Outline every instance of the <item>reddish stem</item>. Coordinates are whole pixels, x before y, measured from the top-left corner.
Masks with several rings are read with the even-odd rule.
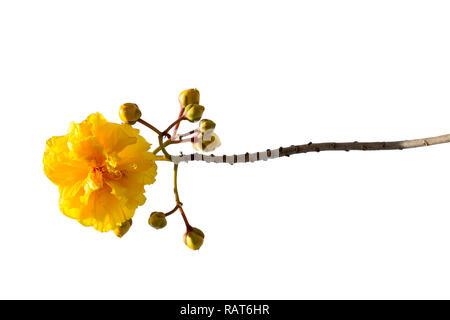
[[[172,136],[173,138],[176,134],[180,124],[180,122],[178,122],[175,126],[174,130],[173,131]],[[184,107],[181,107],[180,112],[178,118],[179,119],[183,116],[184,112]]]

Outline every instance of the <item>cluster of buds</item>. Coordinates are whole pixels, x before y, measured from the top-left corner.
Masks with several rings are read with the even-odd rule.
[[[153,126],[142,119],[142,112],[136,104],[132,103],[126,103],[121,106],[119,112],[120,118],[126,123],[132,125],[138,122],[148,127],[158,134],[159,146],[153,151],[155,155],[160,151],[163,151],[165,160],[170,160],[171,156],[165,148],[172,144],[184,142],[191,142],[194,149],[199,151],[206,152],[212,151],[221,145],[220,139],[214,131],[216,126],[214,121],[207,119],[202,119],[205,107],[200,104],[200,92],[196,89],[189,89],[180,93],[178,99],[180,106],[180,112],[178,117],[165,131],[160,131]],[[179,165],[175,164],[175,185],[174,189],[176,201],[176,205],[174,209],[166,213],[157,211],[151,213],[148,220],[149,225],[156,229],[161,229],[167,226],[167,217],[179,209],[186,224],[186,232],[183,239],[186,246],[193,250],[197,250],[202,246],[204,239],[204,234],[200,229],[192,227],[188,222],[181,204],[179,200],[178,191],[176,185],[176,173]],[[197,128],[184,134],[177,135],[177,131],[180,124],[184,119],[192,123],[199,122]],[[131,218],[116,229],[115,233],[118,237],[122,237],[130,228],[132,223]],[[173,133],[169,135],[169,130],[173,128]]]
[[[189,89],[182,92],[179,96],[179,100],[181,108],[181,112],[188,121],[193,122],[200,121],[197,129],[193,131],[193,136],[190,140],[195,150],[203,152],[211,152],[221,145],[220,139],[214,131],[216,124],[212,120],[206,119],[201,119],[205,108],[199,104],[200,96],[198,89]]]
[[[200,92],[196,89],[189,89],[180,93],[178,100],[179,100],[180,105],[183,116],[184,115],[185,119],[191,122],[195,122],[199,121],[202,117],[205,107],[199,104],[200,102]]]
[[[193,250],[198,250],[202,246],[205,236],[203,232],[200,229],[189,226],[183,237],[183,240],[187,247]],[[156,229],[162,229],[167,225],[167,221],[166,216],[172,213],[166,214],[162,212],[152,212],[148,220],[149,225]]]

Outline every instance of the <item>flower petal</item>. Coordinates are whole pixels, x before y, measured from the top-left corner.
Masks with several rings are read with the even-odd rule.
[[[80,160],[71,158],[69,155],[69,150],[67,144],[68,139],[67,136],[57,136],[59,137],[54,137],[48,140],[46,144],[46,148],[43,161],[44,165],[44,172],[51,181],[57,185],[71,185],[81,180],[84,180],[88,173],[89,169],[85,162]]]

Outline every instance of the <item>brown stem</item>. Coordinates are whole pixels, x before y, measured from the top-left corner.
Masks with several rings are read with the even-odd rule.
[[[300,145],[295,145],[288,147],[281,147],[277,149],[267,150],[262,152],[252,153],[248,153],[237,155],[222,155],[218,156],[198,154],[198,153],[180,156],[172,156],[171,162],[178,163],[183,161],[188,162],[193,160],[218,163],[227,163],[231,164],[251,162],[270,159],[297,154],[310,152],[331,151],[343,151],[358,150],[365,151],[388,150],[400,150],[428,146],[450,142],[450,134],[445,135],[420,139],[385,142],[346,142],[338,143],[334,142],[318,143],[311,143]]]
[[[358,150],[366,151],[387,150],[402,150],[404,149],[421,147],[450,142],[450,134],[440,136],[421,139],[407,140],[387,142],[362,142],[332,143],[320,143],[314,144],[310,142],[309,144],[287,147],[280,151],[280,156],[288,156],[292,154],[303,153],[314,151],[318,152],[321,151],[330,151],[339,150],[343,151]]]
[[[192,231],[193,229],[193,228],[189,223],[182,207],[180,205],[179,209],[183,219],[186,226],[187,232]]]
[[[170,211],[166,213],[165,214],[166,217],[170,215],[176,211],[182,204],[176,204],[176,206]]]
[[[173,123],[169,125],[169,127],[164,130],[163,133],[165,136],[166,134],[170,137],[169,138],[172,136],[168,135],[168,131],[174,126],[178,124],[182,121],[186,119],[185,117],[179,117],[178,119],[173,122]]]
[[[142,119],[138,119],[137,122],[138,122],[149,128],[159,135],[163,135],[169,138],[170,138],[170,135],[163,133],[160,131],[155,127],[149,123]]]
[[[151,152],[155,154],[155,155],[164,148],[172,144],[175,144],[182,143],[190,141],[191,140],[185,140],[179,139],[181,140],[168,140],[158,147]]]
[[[182,138],[193,134],[198,130],[194,129],[196,130],[192,130],[188,132],[178,135],[177,137],[181,139]]]
[[[192,230],[193,229],[189,223],[186,216],[184,211],[182,207],[182,203],[180,201],[178,191],[177,182],[178,164],[174,164],[174,190],[175,200],[178,208],[181,214],[185,224],[188,232]]]

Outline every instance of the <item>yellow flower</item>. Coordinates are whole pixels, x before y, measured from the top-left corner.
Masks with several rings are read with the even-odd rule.
[[[127,124],[109,123],[100,113],[90,114],[86,120],[78,124],[72,123],[67,135],[63,136],[52,137],[47,142],[43,160],[45,173],[49,179],[59,187],[60,197],[59,203],[60,209],[66,216],[78,220],[82,225],[93,226],[97,231],[105,232],[115,229],[133,217],[137,207],[144,204],[146,200],[144,186],[154,182],[157,168],[154,154],[148,151],[151,145],[139,134],[139,130],[133,128]]]

